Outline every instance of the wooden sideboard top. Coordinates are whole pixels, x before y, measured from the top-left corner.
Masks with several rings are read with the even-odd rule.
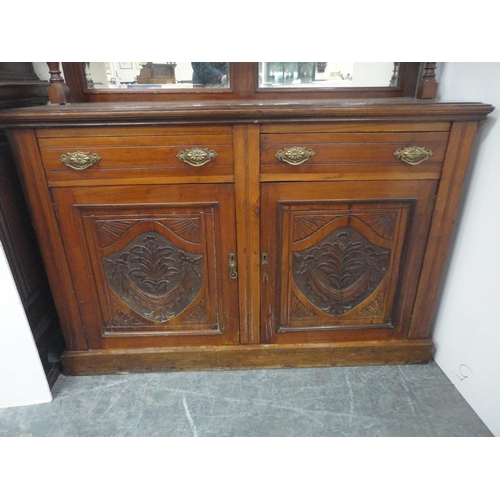
[[[197,101],[110,103],[74,103],[62,105],[57,104],[5,110],[0,111],[0,128],[48,127],[73,125],[86,126],[95,125],[201,123],[214,123],[223,121],[233,123],[273,122],[342,121],[352,120],[367,121],[405,121],[452,120],[471,121],[482,120],[495,109],[492,105],[474,102],[452,102],[406,98],[352,100],[352,99],[271,100]]]

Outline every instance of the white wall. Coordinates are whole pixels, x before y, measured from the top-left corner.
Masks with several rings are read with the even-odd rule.
[[[388,86],[393,75],[394,66],[394,62],[355,62],[353,65],[353,78],[352,82],[353,86]]]
[[[50,79],[50,75],[48,67],[46,62],[33,62],[33,69],[38,78],[43,81],[49,81]],[[62,65],[60,65],[61,71],[61,75],[64,76],[64,74],[62,70]]]
[[[0,333],[0,408],[37,404],[52,401],[52,397],[24,309],[22,304],[2,246],[0,243],[0,316],[1,320]]]
[[[500,324],[498,314],[500,310],[500,132],[500,63],[462,63],[455,62],[438,64],[438,98],[445,100],[479,101],[494,105],[497,109],[480,126],[469,168],[469,174],[450,254],[449,264],[443,284],[441,301],[435,323],[434,336],[437,348],[435,360],[449,378],[495,436],[500,436]]]

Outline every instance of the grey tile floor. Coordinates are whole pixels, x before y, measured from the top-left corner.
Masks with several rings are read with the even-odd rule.
[[[161,436],[176,437],[307,436],[388,436],[392,437],[415,436],[445,437],[492,436],[488,429],[435,363],[425,365],[314,368],[300,369],[191,372],[72,377],[60,376],[52,389],[54,400],[50,403],[23,407],[0,409],[0,436],[45,436],[49,437],[72,436]]]

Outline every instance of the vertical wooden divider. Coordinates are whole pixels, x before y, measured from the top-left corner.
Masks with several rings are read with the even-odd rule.
[[[259,222],[260,196],[259,174],[260,168],[260,152],[259,125],[234,125],[233,135],[236,205],[236,213],[239,280],[240,310],[240,343],[245,344],[260,344],[260,320],[259,316],[260,304],[260,226]]]

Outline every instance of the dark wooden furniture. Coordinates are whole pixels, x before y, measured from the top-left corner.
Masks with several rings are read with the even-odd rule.
[[[137,84],[176,84],[175,69],[176,63],[161,64],[149,62],[142,66],[140,73],[137,79]]]
[[[0,133],[0,238],[15,280],[33,335],[48,382],[51,387],[60,372],[59,356],[65,348],[55,309],[34,231],[13,157],[5,133]],[[34,72],[31,63],[0,63],[0,108],[41,105],[48,102],[47,92],[48,82],[41,82]]]
[[[494,108],[481,103],[444,103],[411,97],[386,99],[307,99],[264,98],[132,103],[86,103],[6,111],[0,115],[22,173],[66,340],[63,362],[67,374],[84,374],[150,371],[428,362],[432,357],[431,323],[446,252],[477,125]]]

